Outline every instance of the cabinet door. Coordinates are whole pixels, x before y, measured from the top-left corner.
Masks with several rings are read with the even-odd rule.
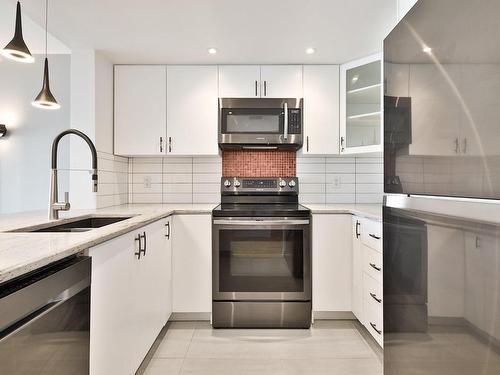
[[[137,368],[133,364],[132,357],[136,349],[134,331],[130,328],[135,324],[134,307],[136,302],[132,292],[133,284],[133,270],[138,261],[134,255],[136,244],[134,240],[134,234],[130,233],[89,249],[89,254],[92,258],[92,263],[90,349],[90,375],[119,374],[134,374]]]
[[[410,69],[410,76],[409,91],[412,102],[412,142],[409,147],[409,154],[414,155],[448,156],[460,154],[460,127],[462,111],[459,99],[454,89],[454,84],[460,81],[460,67],[456,65],[444,65],[438,66],[431,64],[411,64]]]
[[[212,301],[212,289],[211,256],[212,251],[211,230],[211,215],[203,214],[198,215],[175,215],[174,220],[175,235],[173,238],[173,312],[210,312]]]
[[[361,231],[364,230],[362,223],[363,222],[361,218],[354,216],[352,218],[352,253],[353,259],[352,276],[352,311],[359,321],[364,324],[363,305],[363,256],[361,244]]]
[[[304,118],[305,146],[301,149],[303,154],[311,154],[326,155],[339,154],[339,66],[335,65],[304,65],[303,70],[304,98]]]
[[[342,65],[340,69],[340,152],[347,154],[353,153],[382,152],[383,129],[382,112],[383,107],[382,68],[382,54],[377,54]]]
[[[167,66],[167,134],[168,138],[167,153],[173,155],[218,155],[217,135],[218,107],[218,75],[216,66]]]
[[[166,66],[130,66],[120,65],[115,67],[114,90],[114,152],[118,155],[161,155],[165,154],[167,104],[166,89]]]
[[[318,214],[313,215],[312,244],[313,308],[313,312],[341,312],[352,311],[351,299],[352,267],[351,215],[339,215]]]
[[[260,81],[260,65],[222,65],[218,67],[219,71],[219,97],[224,98],[251,98],[260,97],[260,92],[261,88]]]
[[[261,98],[299,98],[303,97],[303,90],[302,69],[302,65],[261,65]]]

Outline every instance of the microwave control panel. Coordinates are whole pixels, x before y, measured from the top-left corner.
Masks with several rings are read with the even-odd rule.
[[[301,120],[301,110],[299,109],[289,109],[288,112],[288,133],[291,134],[301,134],[302,121]]]

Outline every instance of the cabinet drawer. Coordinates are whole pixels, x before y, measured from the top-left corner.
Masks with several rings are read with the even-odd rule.
[[[366,273],[363,273],[363,298],[367,306],[371,306],[374,310],[379,310],[381,314],[383,310],[383,291],[382,284],[377,281]]]
[[[384,282],[382,276],[383,268],[383,258],[381,253],[363,244],[363,256],[364,262],[363,268],[366,273],[380,283]]]
[[[365,326],[370,333],[379,344],[381,346],[383,346],[383,313],[377,309],[372,307],[371,304],[365,304]]]
[[[370,247],[378,251],[382,252],[382,223],[380,222],[369,220],[365,220],[363,223],[362,237],[362,241],[365,245]]]

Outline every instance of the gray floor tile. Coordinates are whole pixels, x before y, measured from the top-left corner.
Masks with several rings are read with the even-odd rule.
[[[183,361],[183,359],[169,359],[153,358],[145,371],[144,375],[179,375]]]
[[[241,359],[210,359],[188,358],[184,362],[181,371],[181,375],[268,375],[285,375],[287,374],[280,360],[264,359],[257,360]]]
[[[311,359],[307,360],[297,359],[287,359],[282,361],[285,372],[290,375],[351,375],[383,375],[383,365],[376,359]]]

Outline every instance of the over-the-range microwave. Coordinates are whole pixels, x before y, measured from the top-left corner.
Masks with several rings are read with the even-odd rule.
[[[220,98],[219,103],[219,131],[218,142],[221,149],[292,149],[296,150],[302,147],[303,139],[303,98]]]

